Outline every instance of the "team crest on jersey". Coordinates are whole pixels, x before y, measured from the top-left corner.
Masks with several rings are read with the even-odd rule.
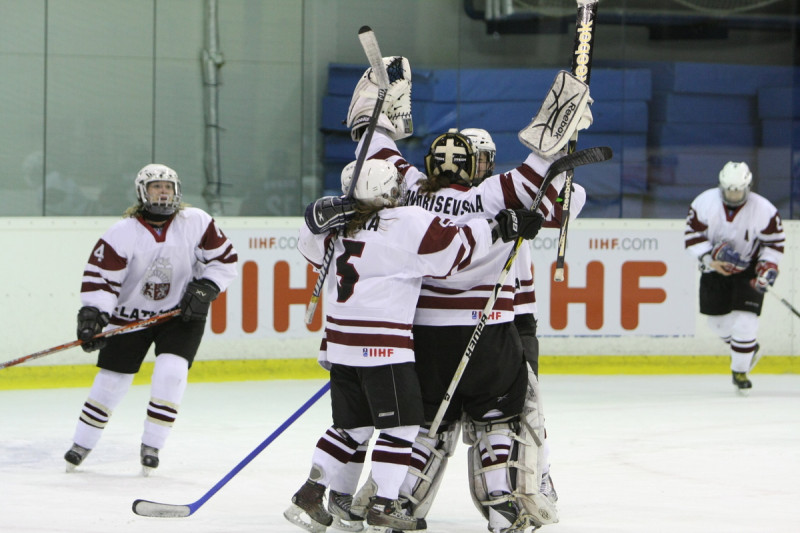
[[[142,295],[146,298],[152,300],[161,300],[167,297],[170,291],[172,276],[172,267],[168,258],[157,258],[149,268],[145,274],[142,287]]]

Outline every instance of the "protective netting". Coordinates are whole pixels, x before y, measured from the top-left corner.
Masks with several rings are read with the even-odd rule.
[[[785,2],[785,0],[647,0],[640,2],[620,2],[612,0],[600,0],[601,8],[640,10],[670,14],[671,10],[685,8],[693,12],[710,13],[719,15],[748,12],[768,6]],[[576,11],[576,2],[568,0],[485,0],[485,19],[490,20],[499,20],[515,14],[526,13],[535,13],[539,15],[556,17],[572,14]]]

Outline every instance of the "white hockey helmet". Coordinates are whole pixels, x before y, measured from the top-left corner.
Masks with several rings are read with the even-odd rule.
[[[471,141],[464,135],[454,128],[445,133],[435,138],[430,147],[429,152],[425,157],[426,174],[429,178],[436,177],[444,173],[450,173],[452,182],[458,182],[471,187],[476,171],[476,157]]]
[[[172,169],[162,164],[148,164],[139,171],[135,179],[135,185],[137,196],[147,212],[158,215],[170,215],[174,213],[180,205],[182,196],[181,191],[180,180],[176,172]],[[170,182],[173,186],[173,190],[172,194],[161,194],[154,198],[149,195],[147,190],[149,184],[160,181]]]
[[[468,128],[460,130],[460,133],[468,138],[471,142],[476,155],[476,174],[471,185],[476,185],[486,178],[492,175],[494,171],[494,167],[496,151],[496,146],[488,131],[478,128]]]
[[[730,207],[736,207],[745,204],[752,182],[752,174],[747,164],[743,162],[727,162],[719,173],[719,187],[721,191],[723,202]]]
[[[371,159],[364,162],[356,182],[353,194],[354,198],[369,205],[381,207],[394,207],[402,204],[405,199],[405,191],[404,180],[394,165],[387,161],[379,159]]]
[[[354,160],[347,164],[343,169],[341,173],[341,190],[344,195],[348,195],[350,190],[350,186],[352,181],[353,175],[357,161]]]

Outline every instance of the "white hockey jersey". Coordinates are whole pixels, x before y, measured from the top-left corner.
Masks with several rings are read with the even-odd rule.
[[[93,248],[82,277],[81,300],[83,306],[93,306],[110,314],[110,324],[123,325],[166,312],[178,306],[188,283],[193,279],[205,278],[214,282],[223,292],[237,275],[237,254],[232,244],[215,223],[212,217],[201,209],[184,207],[158,231],[140,218],[124,218],[109,228]]]
[[[367,157],[389,160],[404,175],[408,196],[407,205],[416,205],[460,223],[477,218],[491,219],[503,209],[530,208],[551,163],[532,152],[523,164],[508,172],[488,177],[475,187],[453,184],[430,195],[419,193],[419,181],[426,178],[425,174],[405,160],[392,139],[380,130],[376,130]],[[432,326],[477,325],[514,244],[496,241],[490,254],[445,279],[427,278],[423,283],[414,324]],[[516,313],[535,312],[535,298],[529,249],[525,249],[517,258],[499,293],[491,314],[487,319],[487,325],[512,321]],[[566,178],[563,174],[556,177],[546,190],[538,211],[545,217],[544,227],[560,227],[561,207],[556,200]],[[577,183],[571,210],[573,218],[580,212],[586,197],[584,189]],[[530,243],[523,243],[522,248],[527,248]]]
[[[383,208],[355,236],[336,238],[325,289],[326,309],[326,331],[320,357],[324,367],[324,361],[351,366],[376,366],[414,361],[412,324],[423,276],[444,277],[464,267],[488,252],[491,241],[491,230],[485,220],[473,220],[460,227],[418,207]],[[304,224],[300,231],[298,249],[310,263],[319,268],[323,261],[328,235],[313,235]]]
[[[729,208],[723,203],[720,188],[714,188],[705,191],[696,197],[691,204],[686,221],[685,234],[685,249],[698,259],[710,251],[718,244],[728,241],[744,262],[762,260],[779,264],[784,252],[785,236],[781,219],[776,207],[764,197],[754,192],[749,192],[746,203],[736,208]]]

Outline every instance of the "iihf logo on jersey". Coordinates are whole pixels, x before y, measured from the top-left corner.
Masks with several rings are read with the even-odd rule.
[[[368,348],[364,347],[366,348],[362,348],[362,356],[366,358],[367,357],[391,357],[394,353],[394,348]]]
[[[152,300],[161,300],[167,297],[170,291],[172,275],[172,267],[168,258],[157,258],[144,274],[141,294],[146,298]]]

